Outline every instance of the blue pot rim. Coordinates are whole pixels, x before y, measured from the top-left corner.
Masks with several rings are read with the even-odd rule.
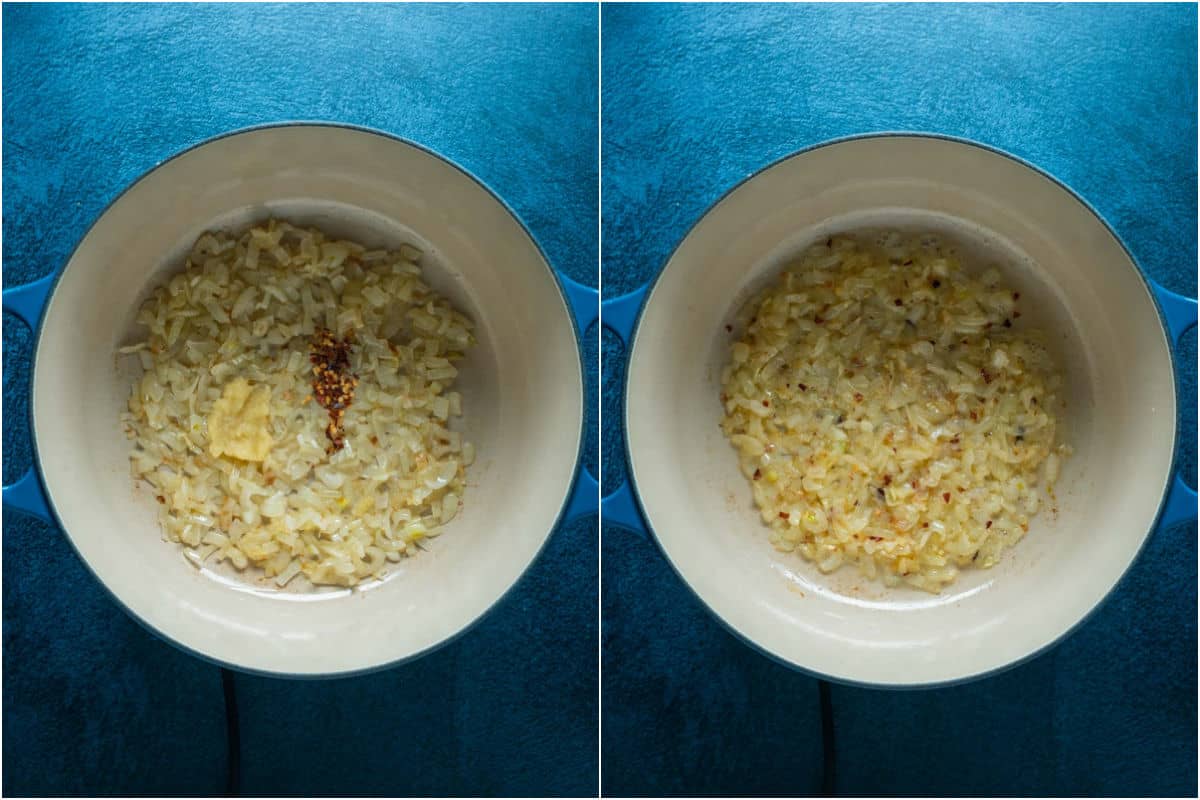
[[[405,137],[372,127],[324,120],[289,120],[252,125],[231,130],[206,138],[172,154],[140,174],[107,203],[88,226],[54,276],[47,291],[33,338],[31,353],[28,420],[34,474],[54,525],[62,532],[81,563],[121,610],[151,634],[180,651],[221,668],[249,675],[296,680],[324,680],[364,676],[403,665],[440,650],[471,631],[509,596],[541,556],[554,533],[563,523],[580,477],[587,440],[586,371],[583,349],[583,331],[576,330],[575,315],[561,277],[554,268],[543,247],[517,212],[488,184],[461,165],[426,146]],[[35,424],[34,377],[47,311],[57,289],[79,247],[105,215],[133,188],[157,170],[197,149],[222,140],[263,130],[312,127],[348,130],[373,135],[409,146],[448,165],[472,181],[506,211],[530,241],[553,280],[568,318],[575,343],[583,402],[580,409],[580,438],[572,470],[572,477],[553,523],[533,556],[512,584],[470,622],[439,642],[390,662],[357,669],[328,673],[289,673],[251,668],[218,659],[189,647],[151,625],[131,610],[95,572],[79,551],[58,513],[51,495],[46,490],[47,485],[38,451]]]
[[[822,141],[788,153],[753,171],[728,188],[695,219],[673,248],[652,280],[638,291],[645,292],[627,342],[622,414],[624,454],[631,497],[655,547],[680,581],[713,619],[737,639],[776,663],[819,680],[863,689],[906,691],[942,688],[963,685],[1001,674],[1024,664],[1056,647],[1091,619],[1112,597],[1142,553],[1160,523],[1178,464],[1179,439],[1176,349],[1165,314],[1152,285],[1130,249],[1100,212],[1067,184],[1050,173],[1025,159],[1000,148],[960,136],[924,131],[877,131],[844,136]],[[639,494],[632,464],[628,420],[629,398],[629,369],[643,315],[663,275],[681,246],[704,220],[733,193],[766,172],[792,159],[829,147],[856,141],[889,138],[904,138],[938,140],[971,147],[1006,158],[1026,168],[1064,191],[1099,222],[1124,252],[1157,313],[1172,370],[1173,441],[1171,461],[1153,520],[1135,553],[1119,577],[1093,607],[1071,626],[1048,642],[1015,660],[981,672],[941,681],[901,684],[870,683],[822,673],[783,658],[751,639],[719,615],[691,585],[668,555],[646,513]]]

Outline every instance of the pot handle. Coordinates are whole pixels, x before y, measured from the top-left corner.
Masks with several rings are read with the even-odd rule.
[[[3,486],[3,507],[15,509],[38,518],[47,523],[54,524],[44,495],[37,477],[33,469],[28,469],[22,477],[12,484]]]
[[[1197,300],[1189,298],[1166,289],[1150,280],[1151,287],[1164,314],[1173,347],[1177,347],[1180,337],[1189,329],[1197,324]],[[1160,527],[1165,528],[1184,522],[1197,520],[1197,492],[1185,483],[1181,474],[1177,473],[1174,477],[1161,518]]]
[[[47,297],[56,277],[52,274],[31,283],[9,289],[3,290],[3,310],[15,314],[29,326],[31,330],[36,331]]]
[[[1164,288],[1155,282],[1151,280],[1150,285],[1163,311],[1173,346],[1177,344],[1183,333],[1197,324],[1197,300],[1176,293]]]
[[[3,310],[14,314],[35,332],[47,298],[56,276],[52,274],[34,282],[2,291]],[[3,487],[2,493],[3,505],[34,516],[48,523],[52,523],[52,518],[38,479],[32,468],[14,483]]]
[[[599,307],[599,296],[598,291],[560,274],[559,278],[573,315],[576,321],[581,339],[598,317]],[[580,466],[563,517],[563,522],[568,523],[585,516],[597,513],[599,506],[599,485],[586,466]]]
[[[621,339],[628,355],[628,350],[648,287],[644,287],[602,303],[601,322]],[[648,528],[641,514],[630,482],[627,477],[617,489],[601,499],[601,521],[608,521],[628,529],[644,538],[648,538]]]

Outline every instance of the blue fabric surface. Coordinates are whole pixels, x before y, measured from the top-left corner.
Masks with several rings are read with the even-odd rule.
[[[491,186],[527,223],[557,269],[584,284],[597,284],[597,9],[591,6],[319,5],[6,6],[3,10],[3,278],[13,286],[55,271],[103,207],[142,172],[183,148],[230,129],[287,119],[324,119],[371,126],[416,140],[462,165]],[[243,791],[271,794],[586,794],[595,791],[597,770],[597,525],[594,517],[561,528],[517,588],[469,634],[425,659],[371,676],[319,684],[237,676]],[[153,639],[122,613],[84,569],[59,531],[13,512],[4,516],[4,794],[210,794],[224,791],[227,764],[220,671]],[[18,478],[31,463],[25,415],[30,337],[19,322],[4,317],[5,482]],[[587,362],[593,399],[598,380],[595,329]],[[596,469],[595,430],[588,436],[587,461]]]
[[[1167,287],[1192,297],[1196,289],[1196,6],[789,5],[655,6],[606,5],[602,11],[603,279],[605,297],[616,297],[650,281],[690,226],[726,190],[761,167],[799,148],[836,137],[877,130],[922,130],[968,137],[1008,150],[1055,174],[1096,206],[1122,236],[1146,272]],[[1157,531],[1137,565],[1108,603],[1073,636],[1049,653],[1000,676],[957,688],[905,693],[834,686],[831,694],[836,743],[835,790],[846,794],[1192,794],[1196,793],[1196,526]],[[603,787],[610,794],[806,793],[820,788],[821,771],[816,685],[740,645],[704,612],[647,541],[606,523],[602,529]],[[623,356],[619,339],[604,336],[603,457],[607,492],[624,476],[619,370]],[[1180,349],[1182,467],[1196,485],[1196,338],[1193,330]]]

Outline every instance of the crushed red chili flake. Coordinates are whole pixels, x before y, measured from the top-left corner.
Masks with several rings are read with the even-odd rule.
[[[779,517],[786,520],[789,519],[789,512],[781,512],[783,511],[779,512]]]
[[[951,498],[951,494],[948,492],[946,492],[942,495],[944,502],[949,503]]]
[[[814,320],[815,324],[820,325],[824,324],[825,320],[822,317],[818,316],[813,318],[815,319]]]
[[[760,469],[756,469],[753,475],[753,479],[758,481],[761,477],[761,471]]]
[[[763,399],[762,404],[764,407],[769,407],[770,404],[768,400],[764,400]]]
[[[868,538],[873,541],[882,541],[883,537],[873,535],[869,535]]]
[[[352,403],[355,389],[359,379],[350,372],[350,352],[353,342],[353,331],[339,340],[331,331],[319,327],[312,338],[310,358],[313,375],[314,398],[329,414],[330,422],[326,429],[326,434],[330,441],[329,453],[340,450],[345,444],[343,425],[345,411]]]
[[[903,304],[902,300],[898,298],[897,297],[894,301],[894,305],[897,306],[902,306]]]
[[[985,527],[986,529],[990,529],[993,525],[993,521],[991,520],[987,520]]]
[[[807,392],[807,385],[802,383],[801,383],[797,385],[802,392]]]
[[[929,523],[927,522],[925,522],[922,524],[922,528],[927,528],[929,527]]]
[[[1012,296],[1013,300],[1016,301],[1020,299],[1020,293],[1018,292],[1014,292]]]
[[[854,398],[856,402],[862,402],[864,398],[862,394],[860,393],[855,393]]]
[[[885,474],[882,479],[884,485],[886,486],[892,484],[892,476],[889,474]]]

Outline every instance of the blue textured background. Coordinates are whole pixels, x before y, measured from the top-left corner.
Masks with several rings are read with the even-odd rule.
[[[925,130],[974,138],[1013,152],[1056,174],[1094,204],[1123,237],[1145,270],[1168,288],[1195,297],[1197,245],[1196,6],[720,6],[605,5],[602,15],[603,269],[605,297],[617,296],[649,282],[693,222],[730,186],[780,156],[829,138],[877,130]],[[831,694],[836,744],[834,789],[844,794],[1196,794],[1196,530],[1194,525],[1159,531],[1111,601],[1065,643],[1022,667],[966,687],[903,693],[833,686]],[[617,527],[603,526],[603,787],[610,794],[812,793],[821,790],[822,760],[817,683],[755,654],[719,627],[681,584],[652,545]],[[623,475],[620,342],[604,333],[604,471],[609,491]],[[1183,466],[1195,485],[1196,335],[1193,329],[1181,349]]]
[[[420,141],[457,162],[491,185],[525,220],[558,270],[593,287],[597,280],[597,9],[592,6],[32,6],[6,4],[3,9],[3,276],[7,286],[23,283],[58,269],[92,220],[118,192],[155,163],[207,137],[251,124],[292,119],[324,119],[372,126]],[[237,675],[242,793],[277,795],[368,794],[594,794],[597,774],[596,527],[595,517],[558,530],[540,559],[513,592],[473,632],[429,657],[368,677],[307,684]],[[220,671],[155,640],[117,609],[53,528],[14,512],[3,520],[3,793],[12,794],[211,794],[225,791],[227,764]],[[4,316],[4,481],[11,482],[30,465],[26,404],[30,335],[20,322]],[[593,398],[597,379],[594,354],[587,358]],[[590,435],[587,460],[595,468],[597,441]]]

